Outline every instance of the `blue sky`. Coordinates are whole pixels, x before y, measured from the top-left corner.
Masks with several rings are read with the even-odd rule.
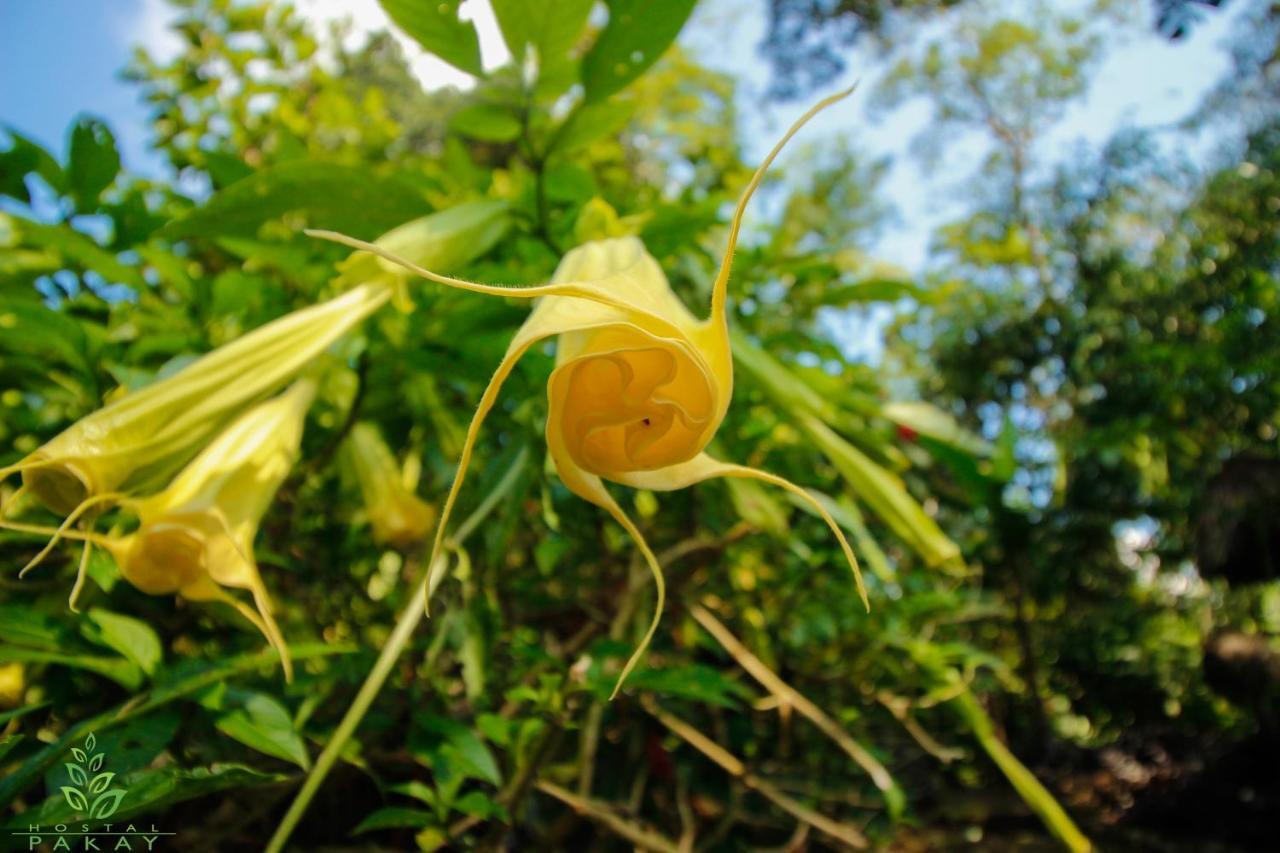
[[[175,38],[164,29],[169,13],[162,0],[6,0],[0,4],[0,120],[60,152],[65,144],[65,128],[76,114],[86,112],[107,118],[117,135],[128,169],[153,174],[163,170],[160,161],[146,149],[146,111],[120,73],[137,43],[164,54],[176,49]],[[1176,46],[1150,32],[1151,3],[1137,2],[1133,26],[1118,29],[1087,95],[1048,136],[1045,143],[1050,159],[1067,156],[1076,139],[1099,143],[1124,126],[1161,127],[1181,119],[1195,108],[1207,87],[1229,66],[1224,39],[1245,7],[1263,0],[1233,0],[1222,13],[1210,13],[1189,39]],[[914,271],[924,264],[929,237],[935,227],[955,215],[961,204],[956,188],[977,163],[982,151],[979,139],[959,140],[943,167],[926,175],[905,148],[929,118],[923,104],[912,104],[876,121],[867,120],[862,107],[884,65],[861,49],[853,54],[845,83],[860,77],[864,82],[852,103],[825,113],[805,134],[844,132],[871,155],[893,155],[893,167],[885,186],[886,195],[897,206],[901,219],[876,246],[876,256]],[[762,98],[769,68],[754,51],[765,30],[762,0],[703,0],[681,40],[703,62],[738,76],[747,152],[757,158],[807,104],[769,104]],[[386,25],[376,0],[298,0],[302,13],[318,23],[350,15],[359,33]],[[504,62],[506,53],[485,0],[468,0],[463,15],[476,18],[487,66]],[[428,85],[466,84],[466,76],[408,46],[415,73]],[[1054,7],[1079,9],[1080,0],[1059,0]]]

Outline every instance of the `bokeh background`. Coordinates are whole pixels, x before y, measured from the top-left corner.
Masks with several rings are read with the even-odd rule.
[[[0,5],[0,464],[12,464],[80,417],[266,322],[356,283],[336,274],[346,251],[300,234],[309,225],[373,240],[401,223],[486,201],[484,221],[441,231],[419,257],[483,282],[546,282],[564,251],[595,238],[638,235],[696,314],[706,302],[733,203],[768,148],[816,99],[857,82],[853,96],[817,117],[783,153],[750,210],[730,289],[737,375],[734,404],[712,450],[813,488],[849,535],[869,580],[872,612],[863,613],[835,542],[818,519],[767,486],[713,483],[674,493],[617,491],[668,569],[668,608],[650,655],[615,701],[607,694],[650,617],[654,589],[626,534],[560,484],[545,459],[547,349],[522,362],[488,423],[460,509],[464,555],[292,837],[297,849],[1046,849],[1259,850],[1273,847],[1280,753],[1280,148],[1280,7],[1269,0],[993,3],[982,0],[704,0],[505,2],[134,0]],[[29,533],[0,530],[0,787],[6,827],[64,819],[62,756],[90,720],[131,792],[120,812],[175,830],[178,849],[261,849],[383,647],[421,572],[423,537],[384,542],[376,505],[347,460],[357,424],[374,425],[393,455],[396,483],[434,514],[448,488],[471,410],[528,307],[420,283],[406,284],[414,309],[387,308],[326,353],[299,461],[263,522],[254,548],[282,628],[305,665],[285,684],[253,628],[228,608],[139,592],[102,551],[93,555],[81,614],[66,608],[79,551],[68,547],[20,582],[15,573],[43,544]],[[49,525],[56,517],[15,495],[15,476],[0,486],[10,517]],[[131,525],[121,510],[99,526]]]

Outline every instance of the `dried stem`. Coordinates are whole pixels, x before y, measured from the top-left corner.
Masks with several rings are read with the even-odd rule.
[[[760,794],[794,817],[828,836],[856,849],[865,849],[868,845],[867,839],[858,828],[829,818],[791,798],[775,785],[750,773],[743,762],[691,725],[662,710],[649,696],[641,699],[645,709],[671,731],[697,749],[744,785]]]
[[[881,762],[850,736],[820,708],[785,682],[752,653],[707,609],[700,605],[694,605],[690,612],[698,623],[713,636],[738,664],[778,698],[781,707],[790,706],[816,726],[842,749],[851,759],[868,773],[876,787],[883,792],[891,806],[901,801],[902,795],[891,775]]]

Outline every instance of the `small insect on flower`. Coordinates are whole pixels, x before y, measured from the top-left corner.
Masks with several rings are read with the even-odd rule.
[[[424,539],[431,530],[436,520],[435,510],[416,496],[406,484],[393,455],[375,425],[360,421],[354,425],[339,449],[339,461],[353,476],[361,493],[365,514],[371,526],[374,540],[378,543],[402,549]]]
[[[833,531],[853,571],[864,606],[868,601],[854,554],[837,525],[820,503],[802,488],[768,472],[716,460],[703,452],[722,422],[731,400],[733,376],[726,302],[731,263],[745,207],[771,163],[789,139],[818,112],[850,94],[850,90],[822,100],[797,121],[765,159],[744,190],[731,223],[728,244],[714,283],[708,320],[697,319],[675,295],[657,262],[636,237],[590,242],[567,253],[550,284],[530,287],[484,285],[442,276],[404,260],[378,246],[330,232],[307,232],[380,256],[433,281],[468,290],[509,297],[542,297],[515,337],[482,396],[466,437],[454,482],[444,505],[429,564],[434,566],[445,540],[445,529],[467,469],[479,431],[503,383],[523,354],[540,341],[557,336],[556,366],[548,381],[549,411],[545,436],[558,473],[569,490],[607,511],[634,539],[656,579],[657,608],[644,638],[620,674],[614,695],[642,656],[657,630],[665,598],[662,570],[640,531],[604,486],[604,481],[657,491],[678,489],[715,477],[754,479],[786,489],[810,504]]]
[[[149,497],[125,500],[124,507],[137,515],[140,526],[125,536],[95,536],[94,541],[106,547],[118,563],[122,575],[139,590],[154,595],[176,594],[193,601],[217,601],[230,604],[258,628],[280,655],[287,679],[293,674],[286,645],[272,615],[272,606],[253,555],[253,543],[260,524],[277,491],[297,460],[306,414],[316,394],[316,382],[307,377],[294,383],[286,392],[245,412],[184,467],[164,490]],[[254,608],[228,593],[227,588],[246,590],[252,595]]]
[[[85,538],[68,530],[82,516],[133,494],[156,490],[208,440],[248,406],[280,390],[335,341],[391,299],[394,289],[386,283],[374,282],[350,290],[329,301],[290,313],[210,352],[177,373],[124,396],[74,423],[20,462],[0,470],[0,479],[21,472],[24,490],[65,519],[43,550],[21,572],[29,571],[47,555],[60,538]],[[0,527],[37,532],[39,528],[0,519]]]

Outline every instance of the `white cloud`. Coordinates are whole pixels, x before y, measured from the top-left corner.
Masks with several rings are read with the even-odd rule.
[[[164,0],[134,0],[129,9],[116,17],[115,22],[120,40],[128,47],[142,47],[157,61],[166,62],[173,59],[181,52],[183,45],[180,37],[169,28],[178,15],[178,11]]]
[[[356,49],[373,31],[390,30],[404,51],[411,70],[424,87],[431,89],[453,86],[467,90],[475,84],[474,78],[426,52],[391,23],[377,0],[300,0],[297,7],[299,15],[310,22],[315,32],[322,36],[328,32],[329,23],[350,20],[351,32],[344,46]],[[474,22],[479,39],[483,66],[488,71],[505,64],[510,58],[489,0],[467,0],[460,8],[460,18]]]

